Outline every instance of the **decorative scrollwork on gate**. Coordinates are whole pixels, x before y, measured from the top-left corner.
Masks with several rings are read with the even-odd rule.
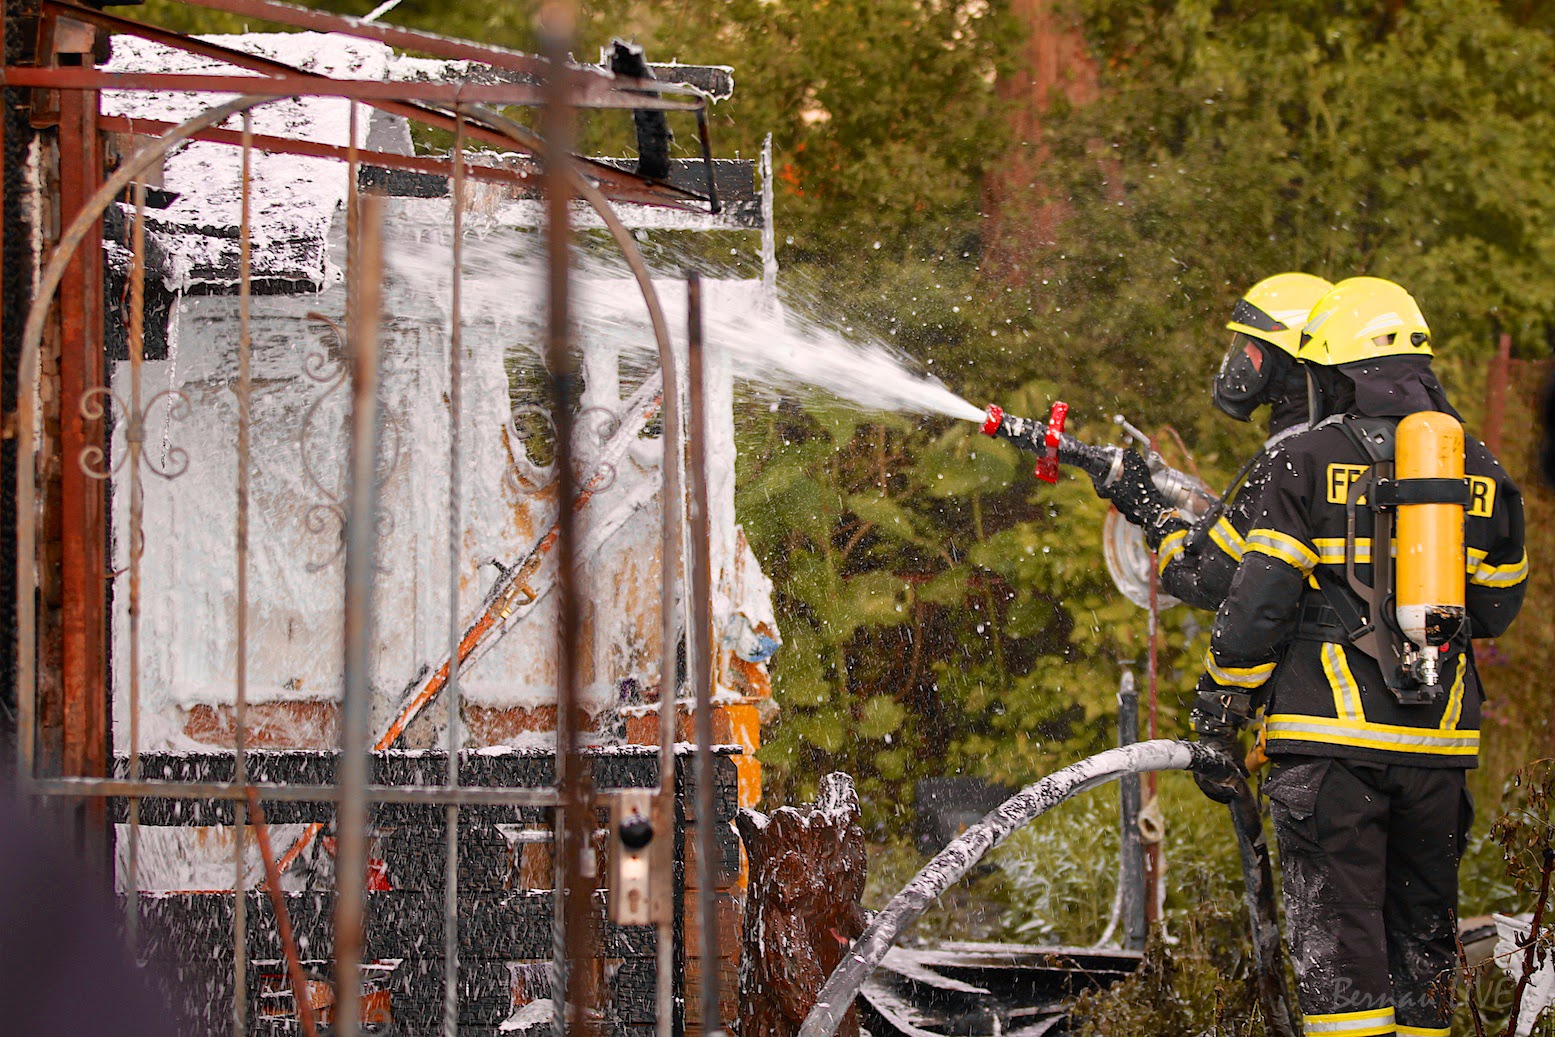
[[[346,338],[338,322],[318,312],[309,312],[306,318],[324,325],[328,330],[303,357],[302,370],[306,378],[324,387],[305,412],[298,436],[301,467],[304,478],[323,499],[310,505],[304,515],[304,529],[315,537],[334,533],[334,549],[325,557],[304,563],[309,573],[322,571],[338,559],[344,551],[347,514],[342,492],[337,492],[320,470],[322,466],[314,453],[339,439],[322,430],[321,416],[326,403],[347,380]],[[389,485],[401,464],[405,437],[403,416],[387,408],[379,408],[383,418],[375,475],[380,491]],[[380,540],[392,535],[396,527],[393,514],[381,506],[375,514],[375,532]],[[377,567],[379,572],[389,572],[380,552]]]
[[[511,462],[505,477],[507,488],[515,494],[533,495],[548,490],[555,481],[554,458],[548,463],[540,464],[531,459],[526,443],[543,432],[554,442],[557,431],[550,410],[537,404],[521,403],[513,407],[507,433]],[[574,485],[592,494],[608,491],[616,482],[617,472],[614,463],[593,459],[599,457],[622,426],[621,416],[605,406],[583,408],[573,417],[574,467]],[[523,478],[521,467],[536,470],[544,476],[538,483]]]
[[[99,445],[89,445],[81,451],[78,462],[83,472],[93,479],[108,480],[117,475],[131,456],[144,463],[145,470],[166,480],[176,479],[188,470],[190,461],[187,451],[177,444],[167,443],[160,462],[145,450],[147,418],[163,401],[167,401],[167,417],[170,422],[186,420],[192,412],[192,404],[182,391],[169,388],[157,393],[137,412],[109,387],[99,386],[85,391],[80,400],[79,411],[83,419],[94,422],[104,420],[111,409],[119,415],[124,427],[125,448],[110,465],[108,453]]]

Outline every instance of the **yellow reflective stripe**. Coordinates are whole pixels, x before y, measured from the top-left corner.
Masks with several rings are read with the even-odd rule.
[[[1229,520],[1225,516],[1221,516],[1213,525],[1209,532],[1210,538],[1224,553],[1234,560],[1240,562],[1247,547],[1244,539]]]
[[[1309,575],[1319,561],[1318,555],[1309,547],[1298,539],[1282,532],[1266,528],[1259,528],[1251,531],[1245,539],[1246,551],[1264,553],[1285,562],[1295,568],[1304,576]]]
[[[1179,529],[1169,534],[1162,540],[1158,553],[1158,572],[1164,573],[1167,566],[1184,552],[1187,530]]]
[[[1323,537],[1312,540],[1320,561],[1325,564],[1340,565],[1346,564],[1346,537]],[[1357,537],[1355,543],[1356,565],[1370,565],[1372,561],[1372,540],[1368,537]],[[1391,555],[1397,557],[1397,544],[1395,540],[1391,544]]]
[[[1316,548],[1321,562],[1327,564],[1344,565],[1346,561],[1345,552],[1346,538],[1341,537],[1314,538],[1313,544]],[[1357,537],[1355,544],[1356,564],[1370,565],[1372,561],[1372,539],[1368,537]],[[1390,555],[1396,558],[1398,554],[1397,540],[1392,540],[1390,544]]]
[[[1207,672],[1219,685],[1249,689],[1263,686],[1276,667],[1275,661],[1247,667],[1224,667],[1218,664],[1211,648],[1205,652],[1204,663]]]
[[[1294,714],[1275,714],[1268,719],[1266,726],[1270,742],[1281,739],[1358,747],[1390,751],[1452,756],[1474,755],[1478,752],[1479,732],[1474,730],[1450,731],[1379,724],[1367,721],[1354,721]]]
[[[1316,549],[1320,562],[1327,564],[1342,565],[1346,562],[1346,538],[1341,537],[1314,538],[1313,544]],[[1370,559],[1370,540],[1358,538],[1356,548],[1358,564],[1363,558],[1368,564]]]
[[[1451,687],[1445,712],[1440,726],[1441,730],[1455,730],[1461,718],[1464,690],[1464,674],[1467,658],[1459,659],[1453,683]]]
[[[1470,568],[1469,577],[1471,583],[1482,586],[1495,587],[1507,587],[1514,586],[1527,578],[1529,571],[1526,550],[1516,562],[1503,565],[1487,565],[1482,558],[1471,559],[1475,564]]]
[[[1395,1016],[1393,1007],[1345,1013],[1310,1015],[1303,1015],[1303,1026],[1305,1034],[1329,1037],[1368,1037],[1395,1032]]]
[[[1359,687],[1350,668],[1343,648],[1339,644],[1324,642],[1321,652],[1322,665],[1333,695],[1337,717],[1347,720],[1364,720]]]
[[[1402,1037],[1450,1037],[1450,1027],[1420,1027],[1396,1024],[1396,1033]]]

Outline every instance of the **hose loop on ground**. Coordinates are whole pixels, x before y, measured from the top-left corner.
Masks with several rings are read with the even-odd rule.
[[[1270,1033],[1278,1037],[1293,1037],[1279,958],[1278,932],[1274,919],[1271,873],[1256,804],[1235,762],[1198,742],[1158,739],[1110,749],[1062,769],[1024,788],[944,848],[874,917],[849,954],[828,979],[797,1037],[832,1037],[862,985],[903,931],[922,915],[925,909],[1006,837],[1070,797],[1128,774],[1173,770],[1192,770],[1217,780],[1235,780],[1239,797],[1232,805],[1232,815],[1242,853],[1259,986]]]

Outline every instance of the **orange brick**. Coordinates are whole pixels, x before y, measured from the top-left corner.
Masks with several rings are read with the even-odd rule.
[[[739,948],[741,912],[739,902],[731,893],[722,892],[715,895],[715,926],[721,955],[737,959]],[[700,898],[688,890],[685,900],[685,952],[689,967],[689,959],[704,957],[701,946],[700,919]]]
[[[699,888],[698,883],[699,870],[698,865],[699,860],[696,836],[696,823],[686,824],[685,849],[686,887],[688,891]],[[715,863],[715,872],[714,889],[731,890],[737,888],[739,881],[738,871],[722,867]]]

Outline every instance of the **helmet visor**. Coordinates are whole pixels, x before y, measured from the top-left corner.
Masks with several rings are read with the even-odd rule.
[[[1215,404],[1227,414],[1238,420],[1249,421],[1253,411],[1264,401],[1274,367],[1267,344],[1242,332],[1236,332],[1214,380],[1213,395]]]

